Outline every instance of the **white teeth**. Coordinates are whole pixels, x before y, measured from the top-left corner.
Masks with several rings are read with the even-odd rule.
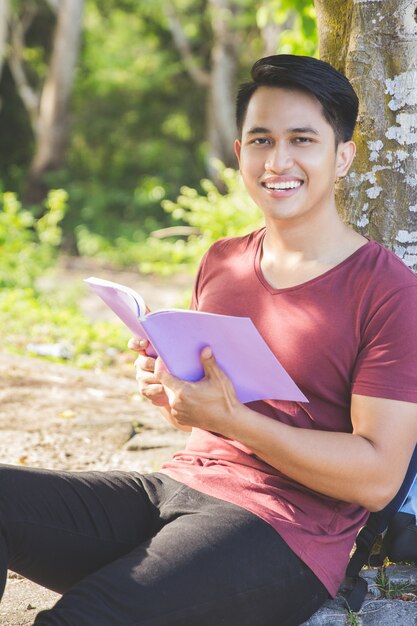
[[[287,181],[289,182],[275,183],[270,183],[266,182],[265,185],[266,189],[279,190],[294,189],[300,187],[302,183],[300,182],[302,181]]]

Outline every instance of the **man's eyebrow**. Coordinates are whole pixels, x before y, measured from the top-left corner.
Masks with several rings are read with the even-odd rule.
[[[249,135],[258,134],[262,134],[267,133],[265,134],[271,133],[271,130],[267,128],[263,127],[254,127],[245,132]]]
[[[288,134],[310,134],[319,135],[319,131],[312,127],[308,126],[304,127],[290,128],[285,131]],[[246,133],[247,135],[262,134],[268,134],[272,132],[270,129],[263,127],[251,127]]]
[[[310,134],[319,135],[319,131],[312,127],[306,126],[308,127],[303,127],[287,129],[286,133],[295,134]]]

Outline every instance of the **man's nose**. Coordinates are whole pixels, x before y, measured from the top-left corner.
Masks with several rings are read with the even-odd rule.
[[[277,143],[272,146],[268,153],[265,163],[265,169],[269,171],[279,172],[288,170],[294,164],[294,159],[288,145],[281,143]]]

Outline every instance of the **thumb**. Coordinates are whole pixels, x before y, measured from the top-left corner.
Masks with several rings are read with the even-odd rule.
[[[203,349],[200,355],[202,365],[206,376],[209,377],[218,367],[217,363],[212,351],[211,347],[207,346],[203,348]]]

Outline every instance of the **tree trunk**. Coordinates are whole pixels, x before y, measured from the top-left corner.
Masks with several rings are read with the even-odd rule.
[[[211,11],[211,20],[214,39],[211,55],[211,72],[208,99],[208,127],[209,149],[209,169],[211,159],[219,159],[227,166],[234,166],[236,162],[233,147],[234,140],[236,136],[236,129],[234,105],[234,96],[237,67],[237,54],[233,29],[233,14],[228,0],[209,0]]]
[[[29,182],[27,192],[27,201],[38,202],[46,192],[42,179],[45,172],[61,167],[64,162],[69,126],[69,105],[79,47],[84,0],[62,0],[60,4],[54,36],[53,47],[48,74],[42,90],[36,132],[36,150],[31,164]]]
[[[210,16],[213,39],[209,69],[201,69],[188,40],[173,2],[169,1],[164,3],[164,10],[173,39],[184,63],[184,67],[197,85],[205,88],[207,96],[207,106],[206,110],[208,154],[207,159],[207,169],[211,178],[221,187],[221,183],[218,179],[218,172],[212,161],[219,160],[227,166],[235,165],[235,158],[233,150],[233,143],[235,136],[234,92],[237,64],[237,57],[235,28],[233,22],[234,3],[229,0],[208,0],[210,9]]]
[[[343,217],[360,231],[381,242],[396,252],[413,271],[417,270],[417,2],[413,0],[315,0],[319,34],[320,58],[332,64],[349,78],[358,94],[361,104],[357,130],[354,136],[359,150],[352,170],[338,188],[338,203]]]

